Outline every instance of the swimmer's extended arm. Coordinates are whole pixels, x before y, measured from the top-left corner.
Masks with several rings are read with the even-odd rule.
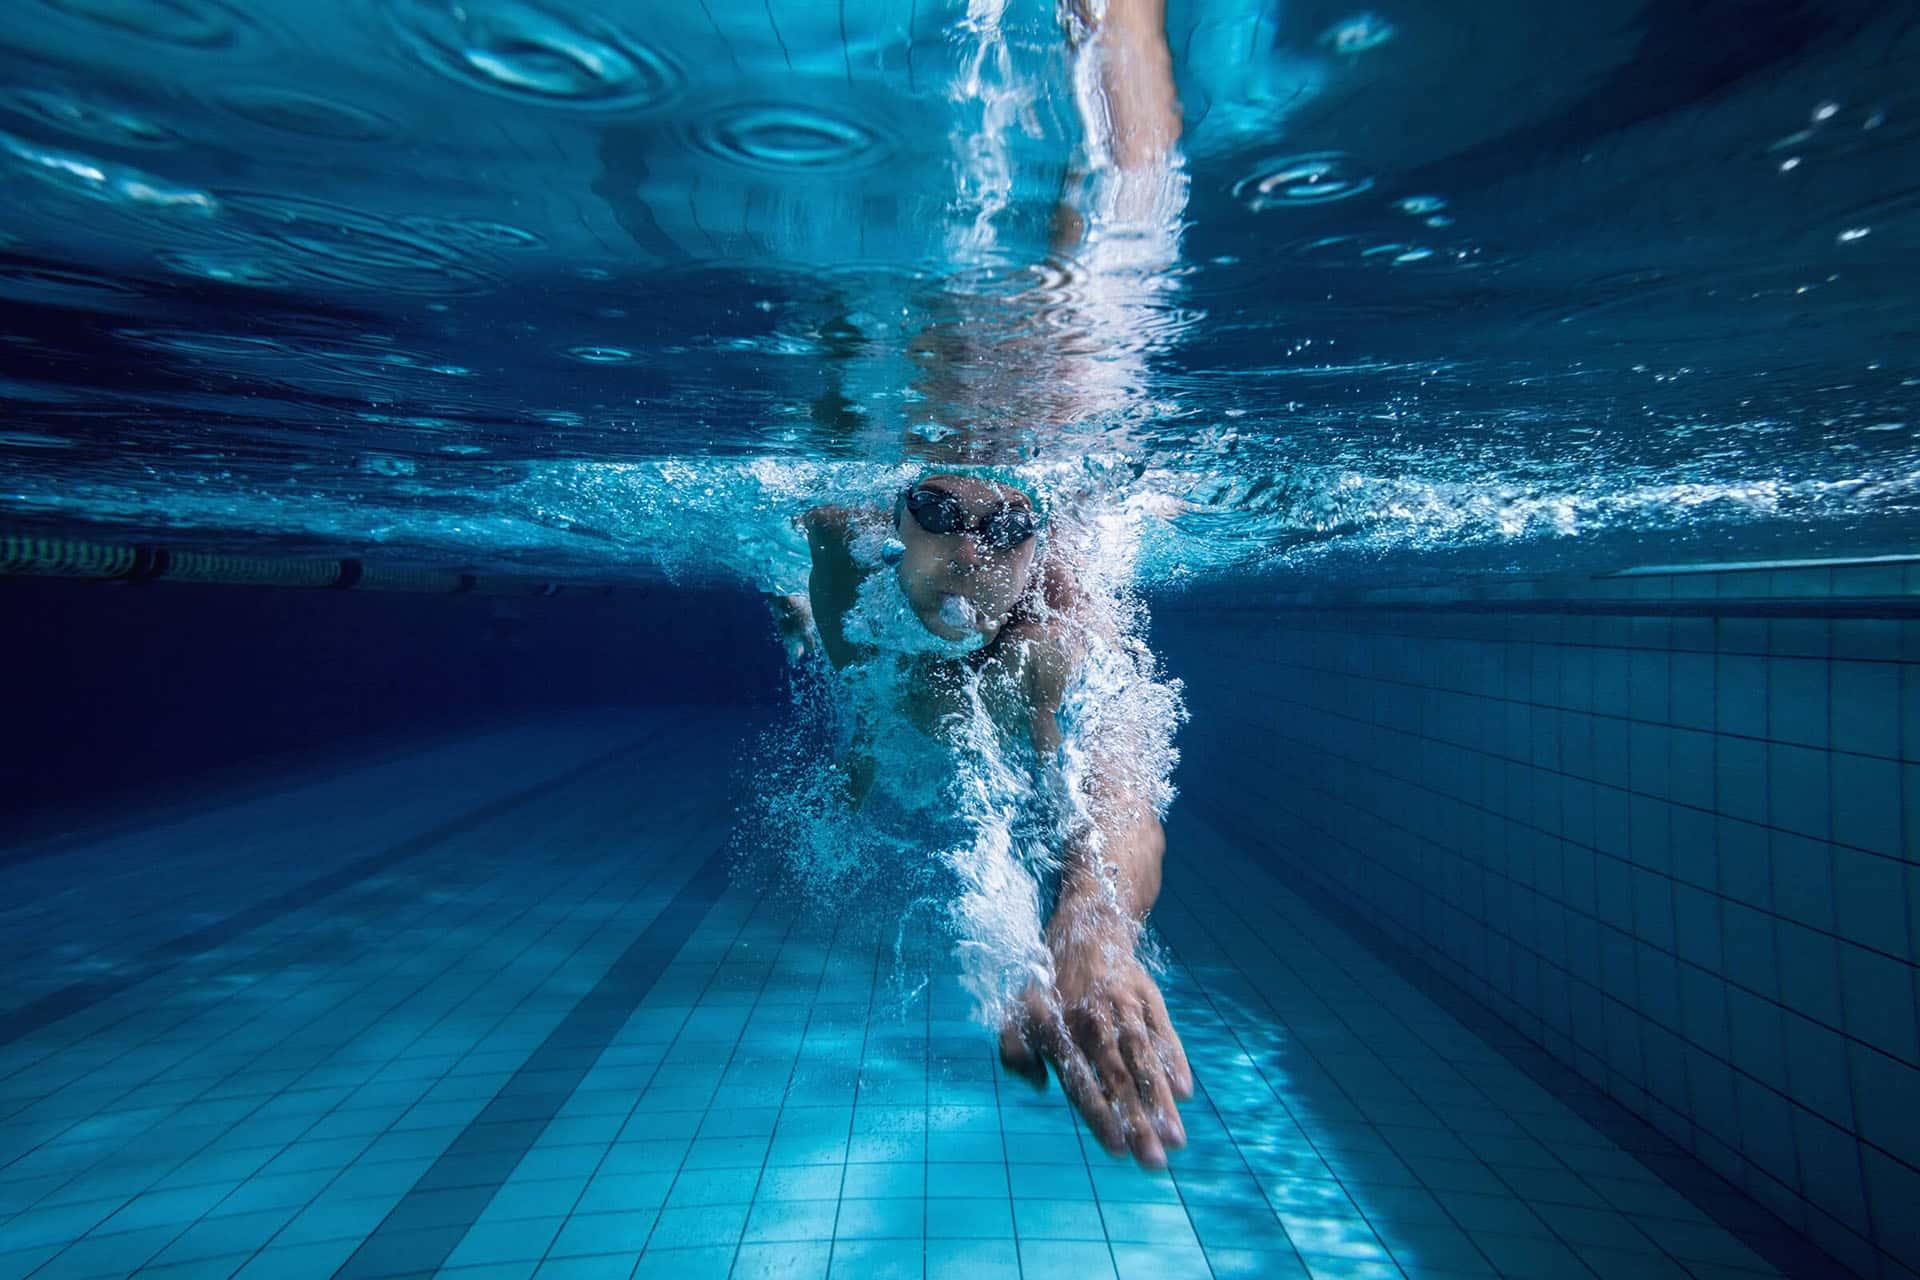
[[[1107,161],[1124,173],[1166,169],[1175,159],[1183,125],[1164,25],[1164,0],[1107,0],[1103,18],[1095,18],[1096,0],[1072,0],[1064,7],[1069,20],[1069,43],[1085,73],[1076,77],[1087,132],[1104,140]],[[1054,211],[1050,249],[1056,258],[1071,258],[1085,234],[1085,220],[1077,203],[1064,192]],[[1067,185],[1070,190],[1078,179],[1070,174]]]
[[[1068,0],[1069,40],[1078,57],[1095,59],[1089,68],[1096,73],[1098,101],[1088,105],[1104,114],[1105,136],[1113,164],[1126,171],[1166,164],[1180,140],[1181,116],[1165,29],[1165,0]]]
[[[1104,217],[1116,232],[1108,246],[1161,243],[1173,257],[1185,187],[1179,161],[1181,115],[1164,28],[1164,0],[1066,0],[1062,10],[1073,56],[1075,96],[1087,139],[1086,159],[1109,189],[1104,200],[1094,198],[1082,170],[1066,174],[1052,212],[1048,252],[1061,277],[1012,297],[956,298],[954,316],[927,324],[913,345],[918,403],[908,408],[907,454],[928,461],[967,462],[996,447],[995,424],[1013,422],[1040,435],[1121,407],[1113,358],[1140,341],[1133,318],[1151,305],[1137,248],[1121,250],[1126,266],[1090,250],[1088,215]]]
[[[1191,1070],[1157,984],[1135,956],[1141,925],[1159,895],[1165,841],[1160,819],[1122,752],[1094,742],[1090,760],[1092,825],[1069,840],[1063,852],[1060,892],[1046,932],[1056,968],[1053,991],[1029,987],[1017,1016],[1002,1030],[1001,1051],[1008,1066],[1043,1084],[1047,1073],[1041,1057],[1052,1061],[1064,1087],[1108,1151],[1129,1150],[1148,1167],[1164,1166],[1166,1148],[1184,1145],[1186,1135],[1174,1103],[1193,1094]],[[1032,639],[1024,652],[1034,745],[1045,757],[1061,744],[1057,714],[1073,661],[1061,647],[1046,639]]]

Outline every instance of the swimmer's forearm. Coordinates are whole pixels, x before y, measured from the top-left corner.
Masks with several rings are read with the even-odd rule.
[[[1094,0],[1071,0],[1070,9],[1081,39],[1080,56],[1094,58],[1113,161],[1120,169],[1140,169],[1167,163],[1180,139],[1181,117],[1165,30],[1164,0],[1107,0],[1103,7]]]
[[[1110,925],[1132,930],[1143,921],[1156,902],[1160,890],[1165,841],[1162,825],[1150,807],[1141,806],[1141,812],[1110,815],[1099,822],[1101,838],[1097,841],[1077,839],[1067,847],[1055,923]]]

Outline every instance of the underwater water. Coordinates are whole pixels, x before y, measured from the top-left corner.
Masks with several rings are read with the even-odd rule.
[[[0,1277],[779,1276],[1737,1277],[1920,1274],[1920,421],[1919,26],[1899,4],[1506,5],[990,0],[349,0],[15,0],[0,31],[0,594],[10,738],[0,768]],[[1003,1061],[996,1033],[1034,997],[1075,1026],[1067,881],[1163,828],[1166,856],[1142,934],[1098,954],[1165,1000],[1127,1069],[1194,1082],[1104,1142],[1091,1107]],[[1024,620],[1064,653],[988,642],[993,569],[919,607],[904,492],[943,473],[1009,485],[1039,514]],[[808,519],[845,511],[845,621],[798,628],[778,599],[828,598]],[[1110,42],[1140,12],[1165,60]]]

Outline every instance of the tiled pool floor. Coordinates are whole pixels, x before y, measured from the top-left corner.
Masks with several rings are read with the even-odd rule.
[[[1191,1143],[1158,1175],[1102,1153],[1061,1098],[1003,1074],[943,952],[921,936],[901,961],[930,979],[919,997],[901,998],[893,934],[805,914],[781,898],[727,882],[728,768],[749,726],[690,709],[548,722],[438,747],[104,839],[0,864],[0,1279],[454,1276],[475,1280],[613,1277],[1400,1277],[1752,1277],[1780,1272],[1386,963],[1238,853],[1200,815],[1175,811],[1159,926],[1172,960],[1167,992],[1201,1089],[1184,1113]]]

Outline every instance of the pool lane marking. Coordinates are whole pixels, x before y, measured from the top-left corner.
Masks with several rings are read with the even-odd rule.
[[[547,790],[571,784],[657,740],[651,735],[606,751],[565,772],[544,779],[408,839],[355,860],[327,874],[292,887],[252,907],[156,945],[118,974],[70,983],[0,1015],[0,1046],[8,1045],[212,951],[252,929],[331,896],[372,875],[412,859],[446,841],[495,820]]]
[[[430,1275],[441,1267],[689,939],[728,886],[728,842],[724,837],[670,900],[389,1213],[333,1275],[335,1280],[362,1280],[399,1275]]]

